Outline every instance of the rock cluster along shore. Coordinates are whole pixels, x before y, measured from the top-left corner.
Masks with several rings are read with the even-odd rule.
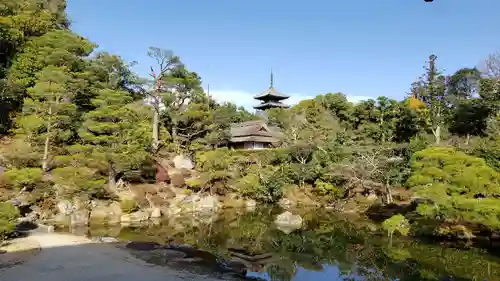
[[[51,220],[54,224],[61,225],[87,225],[91,222],[104,222],[110,224],[121,224],[126,225],[146,222],[152,219],[160,219],[163,217],[169,217],[178,216],[186,214],[200,215],[215,214],[224,208],[242,208],[248,211],[254,210],[256,206],[255,200],[231,199],[227,199],[223,201],[217,196],[207,195],[203,196],[199,195],[188,195],[184,193],[178,193],[172,198],[165,200],[162,204],[158,206],[142,208],[136,211],[129,213],[124,213],[121,208],[119,202],[92,201],[86,207],[77,200],[73,202],[65,199],[57,204],[57,213]]]
[[[92,223],[115,225],[120,224],[124,226],[145,223],[152,220],[156,221],[164,217],[172,218],[176,216],[191,215],[209,217],[227,208],[234,208],[252,211],[256,208],[257,203],[254,199],[242,198],[235,194],[228,194],[224,196],[194,193],[188,186],[194,182],[200,181],[199,174],[193,170],[194,166],[190,159],[181,155],[177,155],[170,161],[162,159],[157,159],[157,184],[149,184],[130,185],[120,180],[112,191],[115,200],[91,200],[79,197],[69,198],[55,198],[55,208],[43,209],[39,206],[23,204],[24,200],[22,194],[15,199],[18,207],[23,206],[30,208],[32,213],[25,214],[24,220],[56,226],[86,226]],[[286,210],[288,210],[299,203],[314,206],[316,202],[299,194],[291,194],[280,201],[280,206]],[[287,232],[300,227],[299,218],[291,217],[289,211],[278,218],[276,225],[282,228]]]

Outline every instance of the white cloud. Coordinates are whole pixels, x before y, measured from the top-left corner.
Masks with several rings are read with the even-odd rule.
[[[252,93],[244,91],[238,90],[214,90],[210,89],[210,94],[216,101],[221,102],[230,102],[235,104],[239,106],[243,106],[250,111],[254,111],[253,106],[259,103],[252,98],[259,93]],[[285,102],[290,105],[294,105],[305,99],[313,99],[316,95],[289,94],[290,98]],[[374,97],[362,96],[349,96],[348,94],[347,99],[351,102],[356,103],[360,101],[369,99]]]

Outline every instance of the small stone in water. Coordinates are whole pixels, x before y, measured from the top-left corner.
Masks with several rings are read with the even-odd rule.
[[[119,240],[113,237],[100,237],[99,240],[100,242],[105,243],[115,243],[119,242]]]

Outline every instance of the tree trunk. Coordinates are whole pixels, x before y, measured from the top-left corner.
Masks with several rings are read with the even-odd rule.
[[[180,146],[178,138],[178,123],[176,117],[172,118],[172,139],[174,144],[175,150],[175,152],[179,153],[180,151]]]
[[[386,190],[387,202],[387,204],[392,204],[393,202],[392,192],[390,188],[390,185],[386,182],[385,186]]]
[[[51,126],[51,122],[49,119],[49,121],[47,124],[47,135],[45,139],[44,150],[43,158],[42,163],[42,168],[43,172],[47,172],[48,170],[48,165],[49,159],[48,159],[50,140]],[[52,113],[52,109],[53,108],[49,107],[49,117]]]
[[[49,148],[50,138],[48,135],[45,140],[44,151],[42,164],[42,168],[43,172],[47,172],[48,170],[48,158]]]
[[[115,191],[116,187],[116,172],[111,161],[108,161],[108,187],[111,192]]]
[[[466,136],[465,145],[469,145],[470,139],[470,134],[467,133]]]
[[[433,130],[433,132],[435,139],[435,144],[440,144],[441,132],[441,126],[437,125],[435,130]]]
[[[158,101],[156,96],[155,98],[153,109],[154,116],[153,114],[152,136],[152,149],[155,153],[158,150],[159,146],[159,106]]]

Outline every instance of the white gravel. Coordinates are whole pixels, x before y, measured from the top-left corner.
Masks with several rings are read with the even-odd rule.
[[[133,257],[126,251],[109,244],[98,244],[86,238],[71,235],[50,233],[46,234],[35,233],[27,239],[34,239],[41,247],[40,253],[23,264],[8,269],[0,270],[0,281],[7,281],[132,281],[166,281],[189,280],[199,280],[214,281],[220,279],[214,279],[207,276],[199,276],[165,267],[153,266]]]

